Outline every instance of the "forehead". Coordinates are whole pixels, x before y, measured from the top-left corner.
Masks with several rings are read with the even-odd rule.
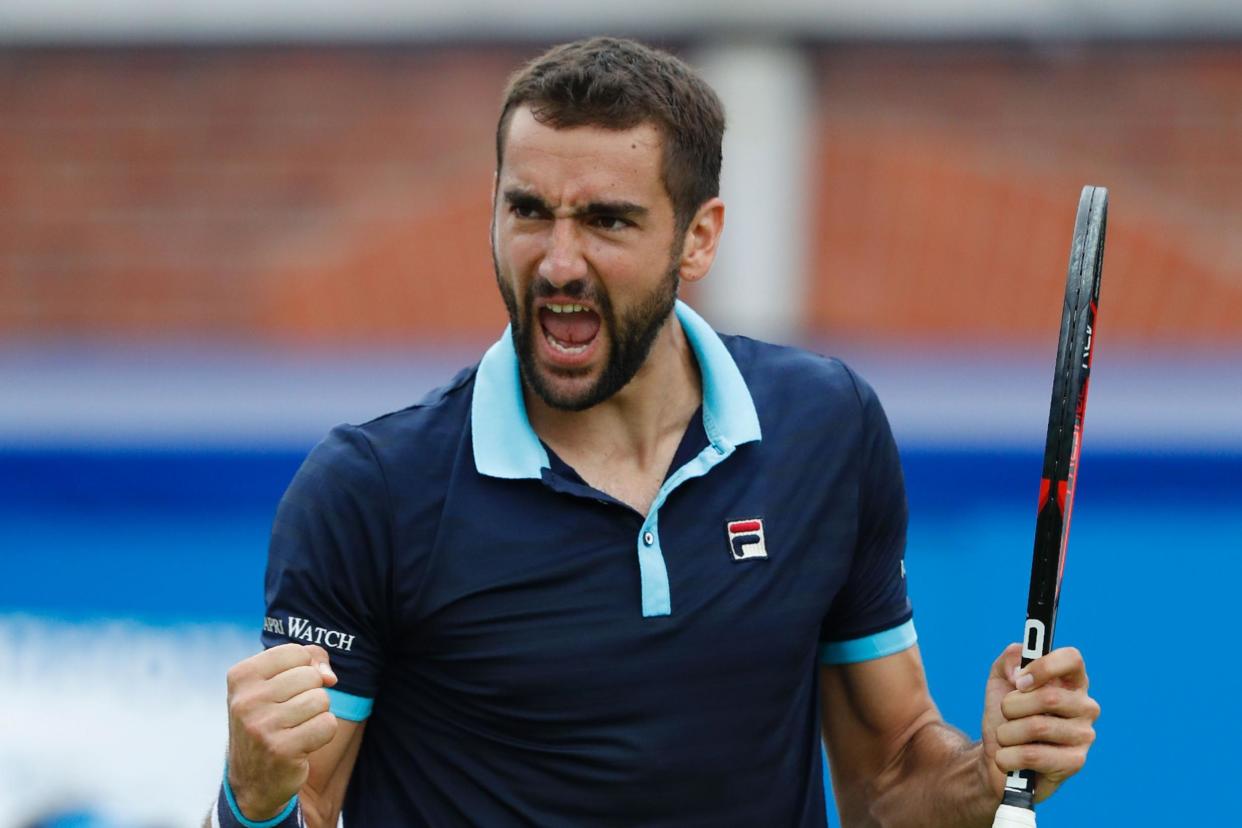
[[[653,123],[643,123],[625,130],[616,130],[595,126],[582,126],[559,129],[538,122],[524,105],[515,111],[510,121],[499,178],[501,187],[515,186],[530,187],[546,197],[575,201],[605,195],[650,201],[664,195],[661,167],[663,138]]]

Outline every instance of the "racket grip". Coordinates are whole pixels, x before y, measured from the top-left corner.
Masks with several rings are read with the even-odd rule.
[[[992,828],[1036,828],[1035,814],[1033,810],[1005,804],[1001,804],[998,808]]]

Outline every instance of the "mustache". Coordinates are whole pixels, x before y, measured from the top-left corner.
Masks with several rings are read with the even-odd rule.
[[[539,299],[547,298],[556,295],[561,295],[573,299],[580,299],[598,303],[599,297],[596,290],[586,280],[578,279],[571,281],[559,286],[553,284],[545,278],[539,277],[534,280],[529,289],[530,298]]]

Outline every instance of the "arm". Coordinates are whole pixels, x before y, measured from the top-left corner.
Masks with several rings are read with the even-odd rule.
[[[389,503],[384,479],[368,440],[357,428],[340,427],[314,449],[295,476],[278,507],[269,546],[265,588],[266,606],[262,642],[268,649],[233,666],[228,675],[229,739],[228,780],[236,810],[250,822],[263,823],[284,813],[294,794],[309,826],[335,826],[360,747],[363,728],[358,722],[368,715],[384,658],[388,627]]]
[[[831,765],[834,792],[844,826],[900,826],[905,825],[990,826],[1001,792],[992,792],[981,756],[981,747],[944,723],[928,691],[918,646],[900,652],[870,661],[821,667],[821,708],[825,745]]]
[[[1081,656],[1073,649],[1057,650],[1021,671],[1032,676],[1020,691],[1014,683],[1019,651],[1016,645],[1007,648],[993,665],[987,684],[982,742],[973,742],[943,721],[930,696],[917,646],[876,660],[821,667],[821,706],[825,744],[831,764],[834,788],[843,824],[852,828],[913,825],[952,828],[990,828],[1008,771],[1024,766],[1041,772],[1037,801],[1045,798],[1081,767],[1094,734],[1092,724],[1100,708],[1086,693],[1086,675]]]
[[[362,743],[365,721],[356,722],[338,719],[337,732],[330,744],[309,756],[310,767],[307,781],[302,787],[300,795],[307,828],[332,828],[337,825],[348,785]]]

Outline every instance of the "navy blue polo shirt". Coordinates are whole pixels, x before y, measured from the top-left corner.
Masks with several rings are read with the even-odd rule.
[[[647,516],[593,488],[539,440],[526,416],[515,350],[508,331],[482,359],[417,405],[358,426],[339,426],[311,452],[280,503],[270,543],[264,645],[298,641],[325,646],[340,682],[330,693],[338,717],[369,720],[344,807],[347,822],[359,825],[825,826],[819,740],[818,665],[876,658],[911,646],[915,640],[902,566],[907,510],[899,460],[884,414],[872,390],[839,361],[742,337],[719,335],[680,301],[675,310],[702,372],[703,398]]]

